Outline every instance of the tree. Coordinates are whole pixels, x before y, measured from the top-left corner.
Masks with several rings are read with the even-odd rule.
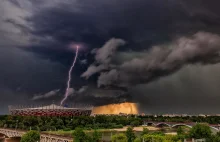
[[[30,131],[28,132],[22,136],[21,141],[22,142],[35,142],[40,141],[40,133],[37,131]]]
[[[220,133],[218,131],[216,134],[211,136],[211,138],[205,140],[208,142],[220,142]]]
[[[98,142],[101,137],[101,134],[95,129],[93,133],[92,134],[92,142]]]
[[[165,135],[164,138],[164,142],[181,142],[181,140],[177,137],[179,136],[171,135]]]
[[[135,138],[134,142],[142,142],[140,138]]]
[[[133,127],[141,125],[140,124],[138,120],[135,120],[130,123],[130,125]]]
[[[165,139],[164,136],[155,134],[156,135],[149,134],[145,134],[147,135],[143,135],[143,137],[142,137],[144,142],[164,142]]]
[[[178,126],[177,133],[179,135],[183,135],[184,133],[183,127],[181,125],[179,128]]]
[[[203,138],[210,138],[211,136],[211,132],[212,134],[210,127],[208,125],[200,124],[195,124],[197,125],[193,126],[189,133],[189,136],[192,138],[200,139]]]
[[[111,139],[112,141],[113,142],[128,142],[127,139],[126,135],[122,133],[118,133],[120,134],[113,135]]]
[[[143,128],[143,130],[141,134],[141,136],[142,136],[149,133],[149,130],[147,128]]]
[[[128,142],[133,142],[135,138],[135,135],[132,127],[128,127],[126,131],[126,135]]]
[[[84,130],[80,128],[76,128],[73,134],[74,138],[74,142],[91,142],[91,137],[90,137],[84,133],[86,132],[82,131]]]

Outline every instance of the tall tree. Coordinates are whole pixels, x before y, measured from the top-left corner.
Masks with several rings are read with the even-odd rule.
[[[128,127],[126,131],[126,135],[128,142],[133,142],[135,138],[135,135],[132,127]]]

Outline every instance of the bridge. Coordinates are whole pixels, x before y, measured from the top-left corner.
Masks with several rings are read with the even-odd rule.
[[[144,121],[143,127],[144,126],[149,126],[149,125],[157,127],[165,126],[175,128],[175,127],[184,126],[191,128],[195,125],[198,124],[193,122],[186,123],[170,122],[158,122]],[[208,125],[211,129],[212,130],[216,131],[214,132],[219,132],[220,130],[220,125],[218,124],[208,124]]]
[[[69,138],[60,136],[45,134],[42,134],[41,132],[40,137],[40,142],[73,142],[73,138]],[[22,137],[22,135],[24,135],[27,131],[16,130],[8,129],[4,129],[0,128],[0,133],[5,135],[5,136],[10,138],[15,137]]]

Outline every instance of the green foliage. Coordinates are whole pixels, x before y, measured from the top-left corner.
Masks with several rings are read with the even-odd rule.
[[[215,133],[217,134],[211,136],[210,138],[206,138],[206,142],[220,142],[220,132]]]
[[[140,121],[136,120],[133,121],[129,124],[133,127],[138,126],[140,125]]]
[[[180,140],[178,136],[169,135],[165,135],[164,138],[164,142],[179,142],[180,141],[181,142],[181,138]]]
[[[128,125],[135,126],[141,125],[143,121],[147,121],[170,122],[181,122],[185,123],[192,122],[202,122],[200,123],[206,122],[212,124],[220,124],[220,116],[215,116],[199,117],[201,116],[184,117],[178,116],[174,117],[170,117],[156,116],[158,117],[150,116],[110,116],[100,115],[95,117],[89,116],[64,117],[47,117],[41,116],[43,117],[21,116],[10,116],[4,115],[6,116],[0,116],[0,127],[9,128],[15,129],[15,128],[19,129],[28,130],[33,130],[48,131],[63,130],[69,132],[76,129],[75,133],[76,131],[80,132],[75,128],[79,127],[85,130],[102,129],[121,128]],[[171,141],[175,141],[182,140],[187,137],[202,138],[206,138],[207,142],[217,142],[220,138],[219,134],[215,135],[211,135],[211,131],[208,125],[199,126],[195,125],[191,130],[185,127],[179,127],[177,130],[178,136],[170,138],[172,136],[165,136],[163,132],[158,132],[150,133],[147,129],[143,129],[143,131],[141,134],[141,138],[136,138],[135,140],[135,135],[133,134],[133,130],[131,129],[124,134],[122,134],[126,136],[126,141],[137,141],[147,136],[155,139],[157,138],[160,140],[161,137],[165,142]],[[99,135],[97,131],[88,135],[82,131],[80,131],[84,133],[78,133],[77,136],[84,135],[81,141],[86,142],[98,141],[100,139]],[[202,125],[201,123],[197,125]],[[80,137],[78,141],[80,142]]]
[[[168,135],[154,134],[146,134],[142,136],[142,138],[143,142],[181,142],[181,140],[177,137],[179,136]]]
[[[135,138],[134,142],[142,142],[141,139],[142,138]]]
[[[135,138],[135,135],[132,127],[128,127],[126,131],[126,135],[127,139],[128,142],[133,142]]]
[[[21,142],[35,142],[40,141],[40,133],[37,131],[32,131],[34,130],[30,131],[23,135],[21,139]]]
[[[95,117],[89,116],[85,116],[65,117],[48,117],[44,116],[40,117],[30,116],[0,116],[0,127],[11,128],[15,128],[24,130],[30,130],[30,128],[35,130],[46,131],[64,130],[66,131],[73,130],[77,127],[79,127],[90,130],[93,129],[105,129],[122,128],[123,126],[130,125],[132,121],[133,122],[135,126],[136,124],[134,123],[142,124],[142,120],[140,118],[132,116],[110,116],[100,115]]]
[[[74,142],[90,142],[91,140],[91,138],[85,134],[85,133],[82,128],[76,128],[73,134]]]
[[[64,128],[63,131],[71,131],[71,128]]]
[[[92,138],[91,136],[92,140],[91,142],[98,142],[99,141],[101,137],[101,133],[99,132],[95,129],[93,133],[92,134]]]
[[[65,117],[49,117],[41,116],[43,117],[23,116],[15,116],[3,115],[5,116],[0,116],[0,127],[11,128],[16,128],[26,130],[30,130],[30,128],[38,130],[38,127],[41,131],[54,130],[60,130],[64,129],[73,130],[77,127],[81,127],[85,129],[102,129],[121,128],[128,125],[135,126],[142,125],[144,120],[150,121],[167,122],[181,122],[185,123],[190,122],[206,122],[212,124],[220,124],[220,117],[218,116],[211,116],[203,117],[199,116],[185,117],[178,116],[174,117],[170,117],[156,116],[158,117],[150,116],[109,116],[101,115],[94,117],[87,116]]]
[[[211,136],[211,132],[212,134],[210,127],[208,125],[202,124],[195,124],[197,125],[193,126],[189,133],[189,136],[192,138],[200,139],[203,138],[210,138]]]
[[[159,135],[164,136],[165,134],[164,133],[160,131],[156,131],[156,132],[151,133],[151,135]]]
[[[159,135],[145,134],[147,135],[143,135],[143,137],[142,137],[144,142],[163,142],[165,140],[164,136],[160,135]]]
[[[184,131],[183,127],[181,125],[179,128],[178,126],[177,133],[178,135],[182,135],[185,134]]]
[[[113,142],[127,142],[127,138],[125,134],[121,133],[118,134],[114,135],[113,135],[111,139],[112,141]]]
[[[149,130],[147,128],[143,128],[143,130],[141,134],[141,136],[142,136],[149,133]]]

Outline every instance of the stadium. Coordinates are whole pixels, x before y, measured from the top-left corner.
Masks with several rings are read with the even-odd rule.
[[[9,112],[11,115],[26,116],[87,116],[91,115],[91,114],[93,107],[71,107],[59,106],[54,104],[50,104],[52,105],[37,107],[32,107],[14,106],[9,106]]]

